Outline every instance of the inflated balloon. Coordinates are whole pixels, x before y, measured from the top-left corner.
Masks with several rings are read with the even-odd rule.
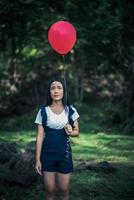
[[[73,47],[76,41],[76,31],[73,25],[66,21],[58,21],[51,25],[51,26],[48,32],[48,39],[51,46],[54,50],[60,54],[64,55],[68,53]]]

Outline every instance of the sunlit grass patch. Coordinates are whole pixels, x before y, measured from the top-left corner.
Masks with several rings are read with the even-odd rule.
[[[77,159],[83,159],[81,158],[91,161],[97,161],[101,160],[114,161],[122,161],[129,162],[129,161],[133,162],[133,160],[132,158],[134,154],[134,138],[130,136],[125,136],[117,135],[112,135],[102,134],[104,135],[97,134],[99,135],[91,134],[82,134],[82,132],[78,138],[74,138],[72,139],[74,156]]]
[[[129,162],[129,161],[133,162],[134,146],[134,138],[131,136],[125,136],[117,135],[100,134],[80,133],[79,137],[71,138],[72,147],[73,151],[73,155],[76,160],[80,159],[89,160],[91,163],[92,161],[96,162],[100,160],[115,161],[119,162],[120,161]],[[25,147],[29,142],[37,140],[36,139],[36,131],[17,131],[15,132],[1,132],[0,136],[0,140],[2,141],[13,142],[20,148],[25,148]]]
[[[18,149],[24,149],[28,143],[36,140],[36,132],[34,131],[18,131],[14,132],[1,132],[0,135],[0,141],[11,143],[15,143]]]

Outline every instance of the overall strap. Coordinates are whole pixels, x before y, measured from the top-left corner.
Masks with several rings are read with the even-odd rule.
[[[74,111],[72,107],[72,106],[69,105],[68,107],[69,111],[68,117],[69,125],[70,123],[72,127],[73,126],[73,122],[74,123],[72,119],[72,114],[73,116]]]
[[[44,130],[46,128],[47,116],[47,115],[46,111],[45,106],[40,106],[42,119],[42,123]]]
[[[66,141],[66,149],[65,160],[67,161],[70,157],[71,156],[70,149],[70,140],[69,135],[66,135],[67,140]],[[73,107],[69,105],[68,108],[68,120],[69,124],[73,127],[74,121],[73,123],[72,116],[74,112],[75,111],[71,108]]]

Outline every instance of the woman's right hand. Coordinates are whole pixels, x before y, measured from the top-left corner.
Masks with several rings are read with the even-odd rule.
[[[41,162],[40,161],[36,161],[35,168],[36,173],[39,173],[37,174],[42,175],[41,168]]]
[[[71,135],[72,131],[72,126],[68,123],[67,123],[64,128],[66,132],[67,135]]]

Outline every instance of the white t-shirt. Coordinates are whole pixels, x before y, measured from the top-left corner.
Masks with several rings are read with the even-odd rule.
[[[46,125],[51,128],[56,129],[62,129],[68,122],[68,112],[65,111],[65,109],[59,114],[54,113],[49,106],[44,107],[46,108],[47,120]],[[38,124],[42,125],[42,122],[41,109],[40,109],[37,114],[35,121],[36,124]],[[79,118],[79,115],[75,108],[72,106],[71,106],[74,111],[74,112],[72,116],[72,120],[74,121]]]

